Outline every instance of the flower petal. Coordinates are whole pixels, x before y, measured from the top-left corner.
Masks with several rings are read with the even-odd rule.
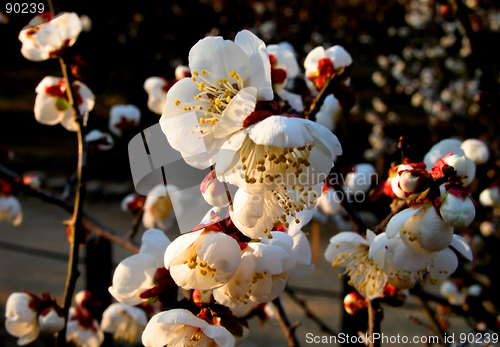
[[[254,86],[241,89],[230,102],[227,107],[223,112],[220,121],[211,129],[215,138],[222,138],[242,129],[244,121],[254,110],[257,102],[257,90]]]
[[[390,239],[394,238],[399,233],[403,226],[410,218],[416,214],[421,212],[423,210],[420,208],[408,208],[398,213],[392,217],[387,225],[385,232],[387,237]]]
[[[235,43],[241,47],[249,57],[250,63],[250,73],[248,78],[246,84],[257,88],[258,92],[257,99],[261,101],[266,101],[273,100],[274,96],[271,83],[271,68],[265,43],[248,30],[242,30],[235,36]],[[239,74],[238,70],[235,71]]]
[[[240,46],[229,40],[225,40],[221,37],[208,37],[201,40],[192,47],[189,53],[189,67],[192,72],[196,71],[200,73],[203,69],[209,71],[214,77],[215,81],[229,77],[231,72],[234,71],[245,81],[253,72],[251,69],[250,60],[247,54]]]
[[[452,247],[460,253],[467,259],[470,261],[474,260],[473,259],[473,255],[472,250],[470,246],[465,239],[458,235],[453,235],[453,239],[451,243],[451,247]]]

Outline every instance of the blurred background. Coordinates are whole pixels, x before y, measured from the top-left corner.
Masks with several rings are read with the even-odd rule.
[[[444,138],[479,138],[487,142],[492,152],[490,161],[478,169],[473,193],[475,197],[499,176],[498,79],[499,52],[490,48],[499,42],[500,12],[494,0],[468,0],[461,4],[467,8],[466,27],[453,16],[453,10],[447,2],[398,0],[234,1],[217,0],[141,1],[130,4],[115,0],[101,1],[96,0],[63,2],[55,0],[56,11],[75,12],[90,19],[92,27],[82,33],[69,51],[84,60],[85,82],[95,94],[96,102],[87,126],[107,131],[110,107],[119,104],[135,104],[142,112],[140,128],[146,128],[158,122],[159,116],[148,110],[144,81],[150,76],[162,76],[173,81],[175,67],[180,64],[187,65],[188,50],[204,36],[219,35],[231,40],[242,29],[252,30],[268,44],[288,42],[295,48],[300,67],[308,52],[317,46],[342,45],[351,55],[354,62],[350,86],[358,100],[350,114],[341,117],[334,132],[340,139],[344,150],[336,165],[341,172],[348,172],[355,163],[368,162],[374,165],[379,176],[373,187],[383,183],[393,162],[402,160],[397,141],[403,136],[407,155],[418,163],[433,144]],[[20,53],[19,31],[32,19],[33,14],[8,14],[0,7],[0,40],[2,44],[0,74],[0,146],[11,149],[14,158],[0,163],[20,174],[35,173],[42,179],[42,187],[60,194],[77,166],[76,135],[59,126],[47,126],[37,123],[33,114],[36,87],[44,76],[61,76],[58,60],[52,59],[37,63],[26,60]],[[0,307],[11,292],[26,290],[39,293],[49,291],[60,300],[65,280],[67,245],[65,227],[61,222],[70,217],[63,210],[19,193],[25,219],[19,228],[4,222],[0,225],[0,253],[2,268],[0,276]],[[137,129],[117,140],[113,151],[93,154],[89,159],[88,188],[86,211],[113,229],[125,234],[132,224],[133,216],[120,210],[120,200],[133,191],[127,151],[128,140],[141,129]],[[304,282],[293,278],[291,284],[302,288],[300,292],[324,320],[336,330],[340,329],[343,297],[337,270],[331,268],[321,256],[316,272]],[[381,330],[410,335],[427,334],[425,329],[408,321],[404,310],[388,308]],[[499,238],[480,234],[481,221],[497,219],[493,208],[478,208],[476,220],[464,233],[482,249],[495,249]],[[285,346],[286,342],[276,325],[268,324],[264,329],[252,329],[251,336],[244,346]],[[374,226],[389,212],[390,199],[382,196],[376,201],[366,199],[355,207],[370,213],[365,214],[367,224]],[[307,332],[320,333],[317,327],[303,316],[302,309],[285,296],[293,320],[302,320],[304,324],[297,332],[302,342]],[[486,257],[474,265],[489,286],[498,256],[495,252],[485,251]],[[322,226],[321,253],[325,249],[329,239],[338,229],[337,223],[329,222]],[[131,253],[113,245],[113,261],[118,262]],[[0,345],[11,346],[16,342],[0,328]],[[452,316],[452,331],[462,332],[466,328],[462,320]],[[423,317],[415,303],[409,300],[411,313]],[[298,80],[294,92],[303,92],[306,86]],[[38,346],[51,345],[48,338],[33,343]],[[84,288],[85,282],[82,277],[77,286]],[[475,36],[467,40],[467,29]]]

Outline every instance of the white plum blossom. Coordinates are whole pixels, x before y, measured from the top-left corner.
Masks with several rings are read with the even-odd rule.
[[[115,339],[126,341],[130,343],[137,343],[141,341],[142,334],[148,322],[148,317],[144,310],[138,307],[129,306],[119,303],[114,303],[106,308],[102,315],[101,325],[101,330],[104,332],[113,334]]]
[[[27,26],[23,28],[19,35],[19,39],[22,43],[21,52],[26,59],[33,61],[40,61],[59,56],[64,50],[73,45],[82,29],[82,25],[80,19],[76,13],[66,13],[60,14],[53,18],[50,13],[43,13],[34,17]]]
[[[464,152],[467,157],[474,161],[475,165],[481,165],[486,163],[489,159],[490,153],[489,155],[489,150],[487,146],[483,141],[476,139],[469,139],[462,142],[461,148]]]
[[[336,136],[324,127],[308,120],[297,118],[289,118],[281,116],[271,116],[234,135],[223,145],[215,167],[216,175],[220,180],[229,182],[249,192],[258,193],[271,190],[281,183],[303,187],[316,185],[326,178],[338,155],[342,155],[342,148]]]
[[[113,146],[114,145],[114,141],[111,135],[107,133],[103,133],[103,132],[97,129],[92,129],[94,130],[89,131],[85,137],[85,141],[88,143],[94,142],[99,150],[102,151],[106,151],[110,150]]]
[[[179,347],[183,346],[200,347],[234,347],[236,342],[234,336],[225,328],[221,326],[209,324],[204,320],[197,317],[189,311],[182,309],[173,309],[163,312],[161,312],[152,317],[142,335],[142,342],[145,347],[162,347],[166,346]]]
[[[44,332],[50,334],[54,334],[63,329],[65,322],[61,308],[52,300],[48,294],[43,294],[41,298],[35,295],[26,292],[20,293],[11,293],[6,303],[5,322],[5,328],[8,333],[18,338],[17,345],[25,345],[31,343],[37,338],[40,332]]]
[[[148,194],[144,203],[144,212],[142,221],[144,226],[149,229],[156,228],[166,231],[171,228],[176,219],[175,212],[180,216],[183,212],[183,210],[179,195],[174,193],[180,190],[174,185],[167,185],[159,184],[151,189]]]
[[[450,247],[444,249],[436,252],[420,252],[410,249],[402,239],[398,236],[389,239],[386,233],[380,233],[373,241],[370,248],[369,256],[373,258],[376,263],[385,273],[388,277],[388,283],[398,288],[403,289],[412,288],[416,282],[421,281],[425,273],[429,274],[428,280],[432,284],[436,284],[438,279],[443,279],[451,275],[456,269],[458,265],[458,259],[456,255]],[[466,241],[461,237],[454,234],[450,246],[460,253],[468,260],[472,260],[473,255],[470,247]]]
[[[411,207],[398,213],[392,217],[387,226],[386,231],[387,238],[391,239],[399,236],[406,246],[416,252],[425,253],[423,254],[444,250],[449,246],[453,239],[453,227],[444,221],[437,213],[435,208],[431,205],[423,205],[420,207]]]
[[[451,153],[455,155],[461,156],[465,155],[464,151],[461,149],[462,141],[455,139],[445,139],[432,146],[430,150],[426,154],[423,161],[426,165],[426,169],[432,169],[437,162],[441,159],[447,155]]]
[[[154,287],[155,287],[154,278],[158,269],[164,267],[163,261],[164,253],[170,241],[161,230],[155,229],[145,231],[142,237],[142,243],[139,253],[131,256],[121,261],[115,270],[111,287],[109,287],[109,291],[114,298],[121,303],[127,305],[136,305],[148,300],[140,295]]]
[[[323,125],[331,131],[334,131],[336,127],[336,124],[342,112],[342,108],[338,99],[332,94],[331,94],[326,97],[317,114],[316,115],[316,123]]]
[[[384,287],[387,282],[387,276],[372,258],[369,254],[370,247],[376,236],[371,230],[367,230],[366,239],[355,232],[341,232],[331,238],[325,253],[325,259],[334,266],[344,266],[349,273],[351,285],[361,294],[369,299],[373,299],[382,295]]]
[[[167,248],[164,255],[164,265],[170,272],[170,274],[177,285],[187,290],[191,289],[206,290],[217,288],[228,282],[236,271],[241,260],[241,251],[238,242],[230,236],[216,230],[216,231],[201,229],[201,230],[184,234],[175,239]]]
[[[280,295],[284,290],[288,277],[289,270],[293,269],[296,264],[296,254],[293,249],[294,241],[292,237],[282,232],[272,232],[272,239],[265,238],[260,242],[250,242],[246,248],[242,251],[241,262],[234,276],[223,286],[213,291],[213,294],[216,301],[230,308],[237,308],[243,305],[263,303],[271,301]]]
[[[178,65],[175,70],[175,78],[176,80],[172,83],[163,77],[156,77],[156,76],[147,78],[144,84],[143,89],[147,92],[148,96],[148,102],[147,104],[149,109],[156,114],[161,115],[165,104],[167,92],[172,86],[176,82],[186,77],[190,77],[191,75],[189,67],[182,65]]]
[[[271,84],[271,72],[268,54],[264,42],[246,29],[236,35],[234,42],[217,37],[206,37],[193,46],[189,53],[189,67],[193,76],[179,80],[168,92],[160,124],[171,146],[180,152],[189,165],[203,169],[215,163],[214,158],[223,144],[230,136],[244,127],[245,120],[255,109],[257,101],[271,101],[274,96]]]
[[[55,125],[60,123],[63,127],[70,131],[77,131],[77,124],[73,112],[68,100],[67,91],[67,85],[64,79],[56,77],[46,76],[39,84],[36,88],[37,95],[35,101],[34,113],[36,120],[40,123],[48,125]],[[78,81],[74,81],[72,87],[74,93],[73,97],[80,113],[85,118],[85,124],[89,112],[93,109],[95,101],[95,97],[91,90],[84,84]]]
[[[254,194],[246,192],[242,189],[238,189],[233,200],[233,208],[229,211],[231,219],[237,228],[245,235],[253,239],[259,239],[269,235],[273,227],[278,226],[283,223],[286,228],[301,222],[298,214],[303,211],[310,210],[314,208],[321,193],[323,182],[314,186],[304,187],[294,186],[292,187],[282,184],[277,185],[273,190],[258,194]]]
[[[446,165],[453,167],[457,173],[457,177],[461,178],[461,181],[465,187],[468,185],[475,179],[476,165],[472,160],[465,156],[451,155],[451,156],[444,158],[443,161]]]
[[[17,226],[21,224],[23,216],[22,212],[22,208],[20,203],[18,199],[13,196],[0,195],[0,221],[7,219],[12,225]]]
[[[319,46],[310,51],[306,57],[304,63],[306,78],[305,80],[307,85],[312,92],[317,94],[323,87],[326,81],[338,70],[349,65],[353,62],[352,58],[348,52],[341,46],[336,45],[325,50],[323,47]]]
[[[117,136],[121,136],[124,130],[136,127],[140,122],[141,116],[141,112],[137,106],[129,104],[131,105],[115,105],[111,107],[110,112],[109,122],[108,126],[110,131]]]
[[[37,311],[30,307],[30,302],[34,299],[26,293],[12,293],[9,297],[6,304],[6,311],[5,315],[6,319],[5,323],[5,327],[8,333],[18,338],[17,344],[21,346],[30,343],[36,339],[40,332],[40,328],[38,324],[38,316]]]
[[[79,307],[75,308],[71,307],[69,311],[66,335],[66,341],[70,342],[79,347],[100,347],[104,340],[104,334],[99,325],[98,321],[90,315],[88,311],[83,310]]]

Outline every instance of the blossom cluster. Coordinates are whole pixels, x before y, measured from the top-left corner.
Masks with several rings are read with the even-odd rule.
[[[341,232],[332,238],[325,254],[326,259],[335,266],[345,266],[349,274],[351,284],[361,294],[370,299],[380,297],[383,293],[386,283],[401,289],[407,289],[426,279],[433,284],[451,275],[458,267],[458,258],[453,250],[457,251],[470,261],[473,256],[471,248],[465,239],[454,233],[454,228],[461,229],[470,225],[475,217],[475,206],[468,187],[475,177],[476,165],[484,164],[488,159],[488,150],[485,144],[478,140],[470,139],[463,142],[455,139],[446,139],[433,146],[425,156],[423,163],[415,163],[408,160],[390,169],[389,177],[384,184],[384,193],[397,200],[404,200],[409,207],[395,214],[388,223],[384,232],[377,235],[368,229],[365,238],[354,232]]]

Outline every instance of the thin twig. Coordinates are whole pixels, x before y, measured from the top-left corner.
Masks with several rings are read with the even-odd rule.
[[[439,344],[443,344],[443,341],[445,341],[445,333],[441,325],[437,320],[434,312],[430,307],[427,301],[428,300],[425,300],[419,296],[417,296],[417,298],[421,307],[423,312],[425,313],[431,324],[433,329],[436,333],[439,339]]]
[[[83,237],[84,233],[82,221],[83,213],[83,207],[86,188],[84,184],[84,179],[86,164],[87,147],[84,139],[83,130],[83,118],[77,105],[74,100],[74,91],[72,87],[72,81],[66,63],[60,55],[59,60],[61,68],[66,84],[66,93],[69,103],[73,110],[73,115],[77,125],[78,151],[77,178],[74,209],[70,227],[72,235],[72,241],[70,247],[70,256],[68,266],[68,270],[63,301],[63,313],[67,322],[70,307],[77,280],[79,276],[78,266],[79,244]],[[57,346],[66,346],[66,326],[58,333],[57,340]]]
[[[437,338],[437,334],[431,325],[428,324],[423,322],[419,319],[409,314],[408,313],[407,317],[411,322],[426,329],[428,331],[429,331],[432,336],[436,336]]]
[[[143,206],[141,206],[134,219],[132,223],[132,226],[125,236],[125,239],[128,239],[133,240],[139,229],[142,219],[144,213],[144,209]]]
[[[290,323],[282,305],[280,298],[279,297],[271,301],[276,309],[277,313],[276,318],[280,324],[286,336],[288,343],[288,347],[301,347],[296,336],[295,333],[296,328],[301,324],[298,322],[291,324]]]
[[[304,112],[304,118],[314,121],[316,116],[324,102],[327,96],[331,95],[334,91],[335,87],[337,87],[337,84],[349,77],[351,71],[353,67],[353,63],[348,66],[343,68],[335,74],[325,81],[325,83],[323,87],[319,93],[310,105],[308,110]]]
[[[43,201],[60,207],[71,214],[74,210],[74,205],[70,203],[61,197],[41,189],[34,189],[22,182],[22,177],[13,171],[0,164],[0,176],[17,189],[29,195],[37,198]],[[132,241],[120,236],[114,231],[86,213],[84,211],[82,221],[85,228],[96,233],[97,235],[105,238],[134,253],[138,253],[139,249]]]
[[[329,327],[318,317],[310,310],[305,301],[305,300],[299,298],[291,288],[287,286],[285,290],[287,293],[291,298],[293,300],[303,309],[307,317],[311,319],[314,323],[318,325],[321,330],[322,331],[329,334],[331,336],[335,336],[339,334]]]

